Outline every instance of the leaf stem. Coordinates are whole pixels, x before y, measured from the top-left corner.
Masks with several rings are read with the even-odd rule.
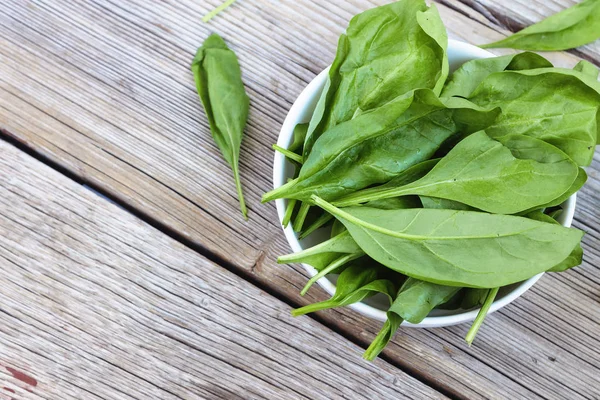
[[[240,205],[240,208],[243,216],[246,221],[248,220],[248,214],[242,189],[239,172],[239,169],[236,164],[233,169],[234,178],[235,180],[238,197]]]
[[[465,338],[465,339],[470,347],[475,338],[477,334],[489,311],[489,310],[495,299],[500,288],[495,288],[490,290],[487,296],[483,305],[478,314]]]
[[[219,6],[217,7],[202,18],[202,21],[206,23],[216,16],[218,14],[223,11],[231,5],[238,0],[227,0]]]
[[[300,234],[299,239],[303,239],[318,229],[322,227],[326,224],[331,220],[334,218],[331,214],[325,212],[323,215],[322,215],[314,222],[304,231]]]
[[[301,205],[293,225],[293,229],[296,233],[301,231],[310,208],[310,204],[304,201]]]
[[[283,227],[286,228],[289,224],[293,214],[297,200],[295,199],[289,199],[287,205],[285,214],[283,219],[282,222]]]
[[[272,145],[273,150],[274,150],[282,154],[287,158],[291,160],[300,164],[302,164],[303,161],[301,156],[289,150],[285,149],[275,144]]]
[[[315,282],[326,275],[333,272],[333,271],[349,262],[354,260],[364,255],[363,251],[356,253],[352,253],[341,257],[334,261],[321,271],[310,279],[300,293],[303,297],[306,293]]]

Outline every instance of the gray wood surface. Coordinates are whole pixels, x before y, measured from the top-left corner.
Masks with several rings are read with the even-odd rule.
[[[444,398],[439,393],[381,360],[371,363],[361,359],[361,349],[310,318],[291,318],[289,306],[201,256],[5,142],[0,142],[0,341],[0,383],[21,394],[29,389],[34,393],[30,398],[57,399],[182,399],[197,398],[256,399],[327,398]],[[11,368],[21,373],[8,384],[3,380]],[[0,397],[9,392],[0,388]]]
[[[199,20],[219,0],[163,2],[102,0],[65,2],[19,0],[0,3],[0,126],[5,134],[70,172],[74,177],[105,192],[186,241],[186,243],[293,305],[326,298],[324,293],[316,288],[303,300],[297,293],[307,280],[301,267],[276,265],[275,256],[290,251],[278,226],[273,205],[259,205],[260,195],[271,187],[272,145],[289,107],[306,84],[332,61],[338,36],[352,15],[386,1],[240,0],[208,25]],[[518,302],[489,318],[472,349],[461,340],[469,326],[429,330],[403,330],[385,352],[387,360],[452,396],[471,398],[592,398],[600,396],[598,385],[599,345],[594,333],[598,331],[599,250],[598,159],[590,171],[590,180],[580,197],[575,225],[588,231],[585,242],[587,260],[582,268],[559,276],[547,276]],[[211,30],[221,33],[239,55],[252,104],[251,117],[241,156],[242,178],[251,213],[249,224],[241,220],[229,169],[213,144],[195,92],[189,65],[196,48]],[[506,32],[469,6],[474,2],[447,1],[438,5],[451,36],[475,43],[500,39]],[[364,347],[381,326],[349,310],[320,312],[318,319]],[[579,58],[573,53],[554,53],[548,55],[558,66],[573,66]]]

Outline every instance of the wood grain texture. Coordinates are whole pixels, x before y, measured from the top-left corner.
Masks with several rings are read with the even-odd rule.
[[[7,387],[32,391],[32,398],[61,399],[121,399],[262,398],[266,399],[315,398],[443,398],[440,394],[381,360],[373,364],[360,359],[361,349],[311,319],[291,317],[288,306],[235,275],[212,263],[122,210],[4,142],[0,142],[0,339],[0,383],[10,370],[19,371],[17,382],[10,382]]]
[[[0,126],[13,137],[79,177],[156,220],[234,266],[242,273],[297,304],[324,299],[325,293],[315,288],[304,300],[297,294],[307,279],[301,267],[275,265],[276,256],[290,251],[277,224],[273,205],[259,205],[260,195],[271,187],[272,144],[292,102],[311,79],[331,62],[339,34],[354,14],[387,1],[240,0],[209,24],[201,24],[200,18],[220,0],[192,1],[97,0],[65,2],[16,0],[0,3]],[[428,330],[403,330],[385,352],[389,360],[460,398],[582,398],[598,396],[597,380],[599,356],[597,340],[580,332],[594,332],[598,327],[598,232],[598,164],[596,160],[578,208],[577,225],[586,228],[586,263],[581,269],[559,276],[547,276],[520,301],[489,318],[473,348],[467,348],[462,339],[469,326]],[[249,223],[242,222],[229,169],[211,140],[188,67],[197,46],[212,30],[221,33],[239,56],[252,105],[251,116],[241,155],[241,174],[251,214]],[[483,17],[454,10],[464,4],[452,2],[438,5],[451,36],[478,43],[500,39],[503,35]],[[319,312],[321,319],[365,346],[379,329],[379,324],[346,310]],[[579,59],[568,53],[551,53],[550,58],[558,65],[570,67]],[[549,300],[548,292],[561,294]]]

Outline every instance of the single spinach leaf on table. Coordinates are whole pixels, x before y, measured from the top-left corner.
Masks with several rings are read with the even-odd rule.
[[[378,265],[374,265],[370,266],[364,263],[356,263],[346,268],[339,276],[336,285],[336,291],[332,298],[328,300],[308,305],[292,311],[292,315],[297,316],[325,309],[345,306],[359,302],[378,293],[384,293],[389,299],[391,303],[396,294],[400,280],[399,274],[392,280],[390,280],[390,273],[384,268]],[[371,263],[375,264],[371,259]]]
[[[373,360],[385,347],[404,320],[413,323],[420,323],[435,307],[446,302],[452,298],[462,288],[439,285],[412,278],[408,278],[402,286],[389,309],[387,313],[387,320],[380,332],[364,354],[364,358],[368,360]]]
[[[551,268],[566,258],[581,239],[583,232],[575,229],[540,222],[516,216],[488,214],[479,212],[429,209],[383,210],[366,207],[337,208],[314,195],[314,203],[341,220],[356,243],[368,256],[391,269],[411,277],[441,285],[484,288],[506,285],[522,281]]]
[[[552,63],[536,53],[526,52],[514,55],[510,55],[472,60],[465,63],[454,72],[451,75],[445,85],[441,94],[441,98],[455,96],[466,97],[470,96],[480,83],[492,73],[501,72],[507,70],[522,70],[553,67]]]
[[[520,71],[506,71],[489,75],[468,98],[472,102],[482,107],[499,107],[503,110],[498,119],[485,131],[494,138],[518,134],[530,136],[543,140],[561,149],[580,166],[590,165],[599,136],[600,83],[589,76],[577,71],[557,68],[539,68],[539,69]]]
[[[310,123],[304,149],[304,159],[308,157],[316,141],[323,133],[337,125],[353,118],[357,115],[376,108],[407,92],[419,88],[429,88],[439,93],[448,73],[447,46],[447,33],[435,6],[428,8],[423,0],[402,0],[363,12],[352,19],[345,34],[340,37],[335,59],[330,69],[325,87]]]
[[[502,40],[479,46],[483,48],[508,48],[538,51],[555,51],[572,49],[594,41],[600,37],[600,0],[585,0],[580,3],[566,9],[520,31]]]
[[[232,168],[242,214],[247,220],[247,210],[242,191],[239,172],[239,154],[244,130],[247,121],[249,109],[249,99],[246,93],[241,77],[241,70],[235,53],[229,49],[220,36],[213,34],[207,38],[196,54],[191,67],[195,80],[197,90],[207,116],[212,136],[227,162]]]
[[[440,101],[430,89],[420,89],[400,97],[378,108],[332,128],[320,137],[303,165],[298,178],[265,194],[262,200],[264,202],[280,198],[294,198],[304,201],[309,201],[312,194],[316,194],[326,199],[332,199],[374,184],[386,182],[411,167],[430,158],[444,141],[459,132],[475,132],[491,124],[498,115],[499,109],[481,109],[464,100],[455,108],[450,108]]]
[[[571,187],[578,174],[578,167],[568,156],[557,148],[541,140],[526,136],[518,135],[502,137],[496,140],[489,137],[486,132],[482,131],[471,135],[462,141],[435,165],[429,173],[420,179],[409,184],[404,184],[398,178],[385,184],[353,193],[334,202],[335,206],[348,206],[375,200],[406,195],[416,195],[433,197],[456,201],[484,211],[500,214],[514,214],[551,201],[559,197]]]

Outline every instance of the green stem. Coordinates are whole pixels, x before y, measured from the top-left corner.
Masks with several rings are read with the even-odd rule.
[[[482,324],[485,319],[488,312],[497,295],[499,288],[491,289],[486,298],[484,303],[471,327],[465,338],[465,339],[470,347],[475,338]]]
[[[289,199],[288,202],[283,220],[282,219],[282,224],[284,228],[287,228],[292,217],[297,201],[296,199]]]
[[[234,178],[235,180],[238,197],[240,204],[240,208],[243,216],[246,221],[248,220],[248,214],[243,194],[242,189],[239,172],[239,167],[238,169],[237,164],[233,170]]]
[[[287,190],[295,185],[298,179],[294,179],[279,187],[268,192],[264,194],[261,200],[262,203],[264,203],[277,199],[285,197],[285,193]]]
[[[326,224],[331,220],[334,219],[332,215],[328,213],[324,213],[303,232],[300,234],[299,239],[303,239],[312,233]]]
[[[303,202],[300,207],[300,208],[293,225],[293,229],[296,233],[301,231],[310,208],[310,204],[305,202]]]
[[[335,261],[330,264],[310,279],[300,293],[303,297],[306,293],[315,282],[326,275],[333,272],[338,268],[346,264],[351,261],[357,259],[365,254],[361,252],[359,253],[354,253],[343,256],[339,258]]]
[[[301,165],[303,161],[301,156],[289,150],[283,148],[273,143],[272,147],[274,150],[284,155],[284,156],[292,161],[296,162]]]
[[[206,15],[202,18],[202,21],[206,23],[216,16],[218,14],[223,11],[231,5],[238,0],[227,0],[222,4]]]
[[[308,305],[291,311],[291,315],[295,317],[318,311],[325,309],[337,307],[338,303],[331,300],[324,301]]]

